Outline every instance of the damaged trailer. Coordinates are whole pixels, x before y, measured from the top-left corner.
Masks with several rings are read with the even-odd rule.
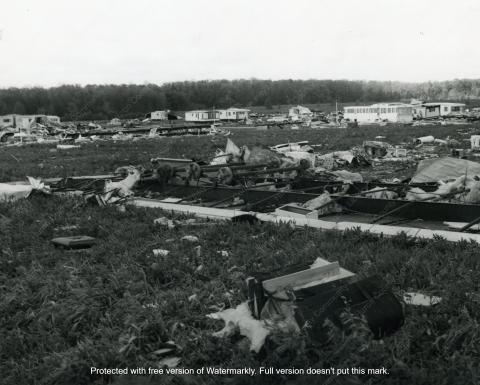
[[[300,204],[319,197],[318,191],[314,193],[297,191],[271,191],[260,188],[239,188],[229,187],[170,185],[167,190],[163,190],[155,182],[142,188],[151,192],[155,191],[166,197],[172,197],[181,198],[183,202],[194,201],[200,202],[210,207],[217,207],[219,202],[225,203],[236,198],[242,200],[247,211],[253,210],[263,212],[270,212],[281,206],[295,202]],[[427,221],[434,221],[469,222],[480,217],[480,205],[421,201],[410,201],[391,199],[382,199],[360,196],[331,194],[331,198],[348,211],[379,216],[388,213],[393,217],[415,220],[420,219]]]

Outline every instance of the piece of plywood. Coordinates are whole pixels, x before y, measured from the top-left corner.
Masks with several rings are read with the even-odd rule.
[[[51,240],[54,245],[58,247],[61,247],[69,249],[88,248],[94,245],[96,241],[96,239],[92,237],[88,236],[71,236],[67,237],[61,237],[55,238]]]
[[[300,287],[313,281],[317,281],[328,276],[334,276],[340,273],[339,262],[334,262],[325,265],[297,272],[283,276],[263,281],[263,286],[266,291],[270,293],[274,293],[283,291],[287,288],[293,288]]]

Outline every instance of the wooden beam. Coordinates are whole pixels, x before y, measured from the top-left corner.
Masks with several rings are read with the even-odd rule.
[[[330,276],[334,276],[340,273],[339,262],[333,262],[319,267],[305,270],[263,281],[264,290],[271,294],[281,292],[288,288],[300,287],[313,281],[318,281]]]

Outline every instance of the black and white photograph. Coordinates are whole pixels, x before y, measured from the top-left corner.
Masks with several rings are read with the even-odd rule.
[[[480,2],[471,0],[175,0],[0,0],[0,385],[307,385],[480,385],[480,99]]]

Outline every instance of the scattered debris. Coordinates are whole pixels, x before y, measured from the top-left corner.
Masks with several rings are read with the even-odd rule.
[[[404,302],[409,305],[420,306],[432,306],[442,302],[442,297],[424,295],[424,294],[412,292],[407,292],[403,294],[403,298]]]
[[[291,273],[283,276],[267,279],[253,276],[247,279],[247,285],[249,296],[248,306],[255,318],[268,323],[272,328],[280,319],[289,324],[296,323],[298,329],[308,325],[307,330],[311,337],[318,341],[324,341],[329,338],[326,321],[332,322],[339,327],[344,327],[341,321],[343,314],[348,307],[349,311],[354,313],[358,312],[364,317],[372,333],[375,338],[382,338],[397,331],[402,325],[404,320],[403,308],[392,292],[386,290],[385,283],[377,276],[359,280],[353,273],[339,267],[338,261],[331,263],[319,258],[308,269]],[[365,303],[370,304],[365,311]]]

